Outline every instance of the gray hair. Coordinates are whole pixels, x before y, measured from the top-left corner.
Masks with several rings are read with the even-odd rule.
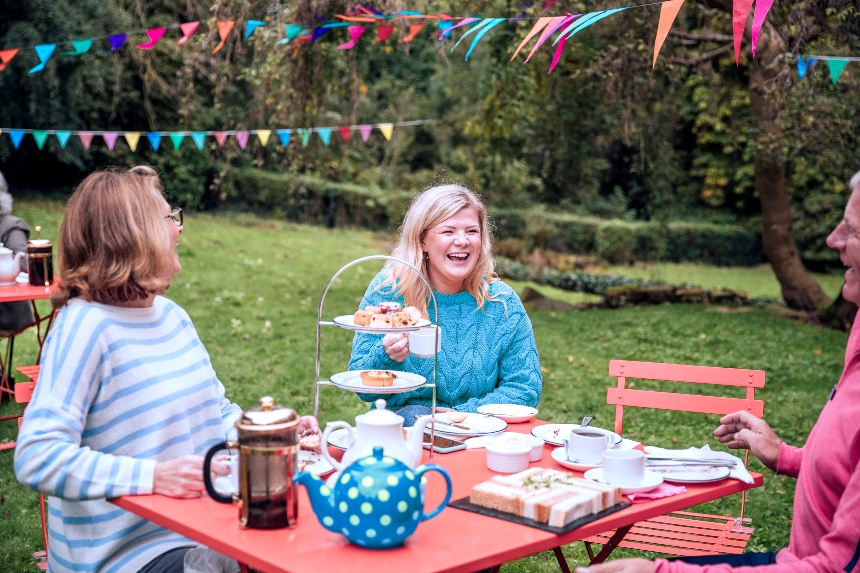
[[[860,187],[860,172],[858,172],[854,174],[850,180],[849,184],[849,188],[852,192],[859,187]]]
[[[11,213],[13,200],[11,194],[8,193],[8,186],[6,181],[1,172],[0,173],[0,217],[5,216]]]

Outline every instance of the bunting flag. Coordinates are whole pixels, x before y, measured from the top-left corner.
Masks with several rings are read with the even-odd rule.
[[[276,43],[279,44],[287,44],[292,40],[299,35],[304,26],[292,24],[286,24],[285,29],[286,37],[282,40]]]
[[[827,59],[826,62],[831,76],[832,82],[834,85],[837,83],[838,79],[847,65],[849,60],[839,59]]]
[[[317,132],[324,145],[328,148],[330,141],[332,132],[332,128],[319,128]]]
[[[156,28],[150,29],[146,32],[150,39],[150,42],[139,44],[136,48],[147,50],[152,49],[158,42],[164,34],[167,28],[162,27],[160,28]]]
[[[423,23],[418,23],[409,25],[409,33],[405,36],[400,39],[398,43],[411,43],[417,36],[423,28],[425,24]]]
[[[25,133],[24,130],[11,129],[7,130],[9,134],[15,148],[18,149],[23,138]]]
[[[734,43],[734,49],[736,60],[736,65],[738,65],[741,45],[743,37],[745,26],[753,1],[754,0],[733,0],[733,13],[732,20]]]
[[[338,46],[338,49],[342,50],[346,50],[351,49],[355,46],[358,40],[366,29],[362,26],[349,26],[348,29],[352,39]]]
[[[217,21],[216,24],[219,34],[221,41],[217,46],[212,52],[212,54],[217,53],[223,47],[230,32],[233,28],[235,24],[235,21],[230,20],[226,21]]]
[[[391,25],[380,25],[377,29],[377,42],[383,42],[387,41],[390,37],[395,27]]]
[[[257,135],[262,147],[266,147],[269,140],[271,134],[271,130],[257,130]]]
[[[373,129],[373,125],[359,125],[359,129],[363,142],[367,142],[370,136]]]
[[[312,131],[308,129],[298,129],[300,130],[296,130],[301,134],[302,142],[302,146],[307,146],[309,142]]]
[[[683,5],[684,0],[672,0],[662,4],[655,41],[652,65],[652,70],[656,65],[656,61],[661,48],[678,13]],[[768,0],[758,0],[757,6],[763,1]]]
[[[494,18],[478,32],[472,42],[465,56],[465,61],[468,61],[469,57],[477,44],[489,30],[507,20],[504,18]]]
[[[132,152],[136,151],[137,146],[140,139],[140,132],[125,132],[124,137]]]
[[[85,150],[89,150],[91,144],[94,136],[94,132],[78,132],[78,136]]]
[[[331,28],[321,26],[314,28],[311,39],[311,43],[315,43],[320,37],[331,30]]]
[[[264,21],[254,20],[249,20],[246,22],[245,39],[249,38],[257,28],[266,26],[268,24]]]
[[[545,27],[540,37],[535,45],[529,53],[524,62],[527,63],[531,58],[540,46],[544,44],[547,39],[560,28],[567,25],[576,18],[581,16],[581,14],[575,15],[568,13],[566,16],[556,17]]]
[[[34,48],[39,58],[41,63],[30,70],[29,70],[28,74],[32,74],[43,70],[47,62],[55,51],[56,44],[44,44],[42,45],[38,45]]]
[[[74,50],[70,51],[62,52],[62,55],[69,56],[75,56],[83,54],[87,52],[91,49],[92,43],[92,39],[75,40],[71,42]]]
[[[752,55],[755,56],[757,43],[761,28],[766,20],[766,17],[773,4],[774,0],[756,0],[755,5],[751,41],[751,47]]]
[[[206,132],[194,132],[190,135],[192,140],[198,149],[198,150],[202,150],[205,142]]]
[[[383,135],[387,141],[390,141],[393,133],[393,127],[394,127],[392,123],[388,123],[384,124],[377,125]]]
[[[481,19],[478,17],[467,17],[462,20],[458,23],[442,31],[439,38],[441,40],[450,37],[450,34],[453,30],[466,25],[470,25],[475,22],[479,21]]]
[[[350,141],[352,128],[344,126],[344,127],[337,128],[344,142],[348,144]]]
[[[240,148],[243,150],[245,149],[249,138],[249,131],[236,131],[235,136]]]
[[[111,35],[107,37],[111,45],[111,51],[115,51],[119,49],[125,42],[127,35],[123,33],[124,34]]]
[[[10,61],[14,58],[18,51],[16,47],[15,49],[0,50],[0,71],[5,70]]]
[[[803,79],[808,70],[816,62],[815,58],[811,57],[804,58],[803,56],[799,56],[797,62],[798,74],[800,79]]]
[[[180,24],[180,28],[184,36],[177,41],[177,45],[181,45],[187,42],[190,38],[193,33],[197,30],[200,22],[197,21],[193,22],[184,23]]]
[[[287,129],[276,130],[277,134],[283,146],[288,146],[290,139],[291,130]]]
[[[219,132],[217,131],[213,134],[215,139],[219,146],[219,147],[223,147],[226,141],[227,137],[227,133],[225,132]]]
[[[179,150],[185,136],[184,132],[176,132],[171,134],[170,132],[169,137],[174,146],[174,150]]]
[[[32,134],[34,139],[35,140],[39,150],[42,150],[46,141],[48,137],[47,131],[43,130],[33,130]]]
[[[532,39],[536,35],[554,20],[554,17],[541,17],[518,46],[510,60],[513,61],[528,41]]]
[[[60,131],[56,131],[55,134],[60,144],[61,148],[65,148],[72,134],[71,131],[62,130]]]
[[[162,136],[159,132],[148,132],[147,135],[150,144],[154,151],[158,151],[159,149]]]
[[[102,136],[109,150],[113,150],[118,137],[118,132],[102,132]]]

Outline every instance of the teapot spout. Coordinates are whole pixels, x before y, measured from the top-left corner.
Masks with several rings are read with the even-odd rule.
[[[322,480],[317,476],[305,471],[301,471],[294,478],[294,482],[301,484],[306,488],[313,510],[321,524],[327,529],[334,532],[340,532],[334,527],[335,521],[335,507],[334,494],[331,488]]]
[[[430,414],[419,418],[414,423],[413,428],[409,437],[408,445],[409,451],[413,453],[416,461],[412,465],[413,469],[420,462],[423,443],[423,438],[425,429],[431,422],[433,418]]]

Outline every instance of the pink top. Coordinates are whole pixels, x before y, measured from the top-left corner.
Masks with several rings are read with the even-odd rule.
[[[797,478],[789,546],[778,552],[775,565],[733,568],[738,573],[813,573],[826,572],[855,573],[860,571],[860,430],[860,319],[853,324],[846,351],[845,368],[832,396],[823,409],[804,447],[798,448],[782,443],[779,452],[777,473]],[[727,573],[733,569],[726,565],[699,566],[657,558],[655,573]]]

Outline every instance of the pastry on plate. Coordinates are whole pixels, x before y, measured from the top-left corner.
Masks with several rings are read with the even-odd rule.
[[[354,313],[353,321],[354,325],[361,326],[369,326],[371,320],[375,313],[371,312],[366,309],[358,311]]]
[[[363,384],[367,386],[382,387],[392,386],[395,379],[396,375],[389,371],[385,370],[370,370],[360,372],[360,377]]]
[[[392,328],[394,325],[392,319],[390,315],[376,314],[371,317],[369,326],[375,328]]]
[[[452,423],[460,423],[465,421],[468,417],[468,413],[455,411],[448,411],[447,414]]]
[[[319,434],[311,434],[300,438],[299,443],[301,449],[310,450],[315,450],[320,448],[321,438]]]

